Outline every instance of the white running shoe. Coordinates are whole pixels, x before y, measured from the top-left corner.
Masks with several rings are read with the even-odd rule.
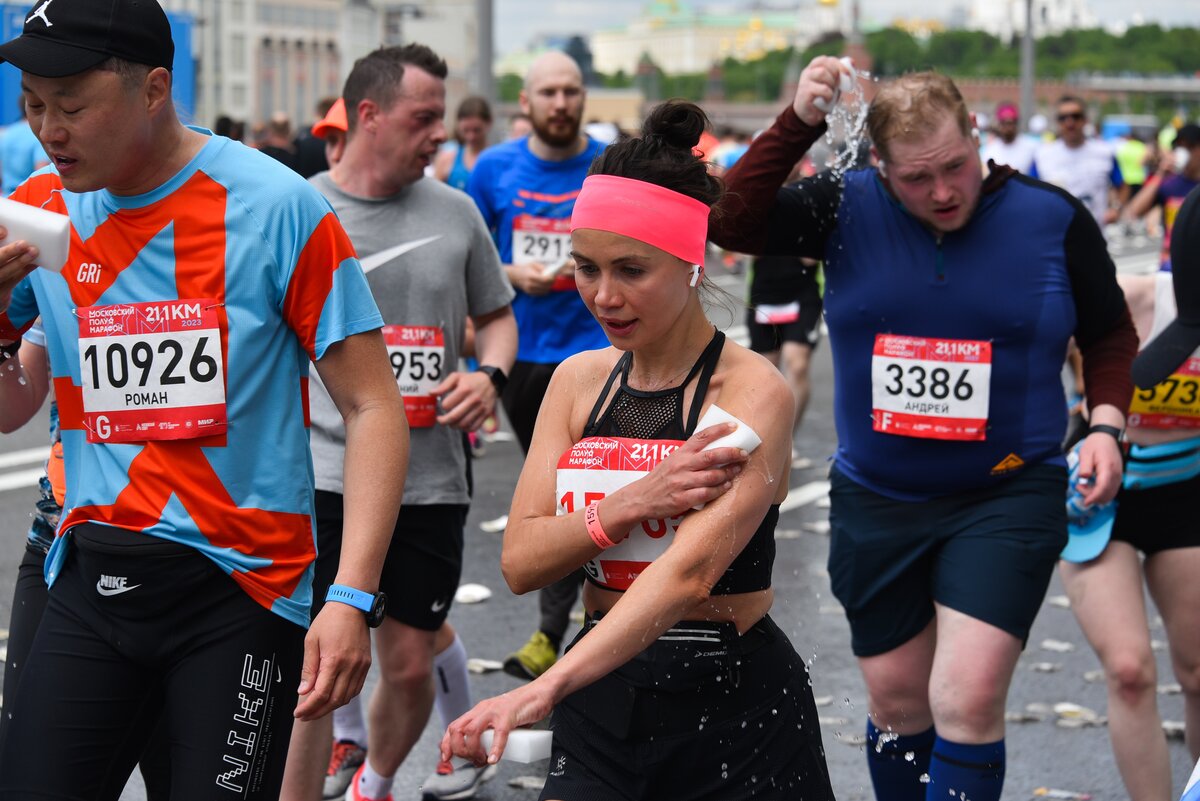
[[[480,785],[492,779],[497,771],[498,765],[487,765],[477,768],[469,761],[455,757],[451,762],[440,762],[435,771],[422,785],[422,801],[454,801],[473,798]]]

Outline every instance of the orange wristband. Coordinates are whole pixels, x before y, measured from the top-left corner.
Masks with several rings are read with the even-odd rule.
[[[608,537],[601,524],[598,513],[598,501],[594,501],[588,504],[584,511],[585,525],[587,532],[595,544],[603,550],[612,547],[617,544]]]

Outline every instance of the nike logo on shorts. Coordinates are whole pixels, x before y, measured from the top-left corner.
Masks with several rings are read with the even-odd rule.
[[[442,600],[440,601],[435,601],[431,606],[431,611],[434,613],[438,613],[447,607],[447,601]]]
[[[122,577],[110,576],[102,574],[96,584],[96,589],[99,594],[106,597],[118,595],[139,588],[140,584],[131,586],[127,585],[127,577]]]

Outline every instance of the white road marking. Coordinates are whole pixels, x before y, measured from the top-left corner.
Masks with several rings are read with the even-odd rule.
[[[41,462],[44,463],[49,455],[49,446],[43,446],[41,447],[33,448],[0,455],[0,470],[21,465]]]
[[[0,475],[0,492],[4,492],[16,489],[36,486],[40,478],[45,472],[43,468],[39,467],[38,468],[20,471],[16,471],[6,474]]]
[[[780,513],[793,510],[812,503],[828,495],[831,484],[827,481],[813,481],[791,489],[785,499],[780,505]]]

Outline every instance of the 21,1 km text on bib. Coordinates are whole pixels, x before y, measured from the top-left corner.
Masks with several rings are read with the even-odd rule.
[[[878,334],[875,341],[871,368],[873,429],[882,433],[928,439],[975,441],[985,440],[989,405],[992,352],[990,341],[957,340]]]

